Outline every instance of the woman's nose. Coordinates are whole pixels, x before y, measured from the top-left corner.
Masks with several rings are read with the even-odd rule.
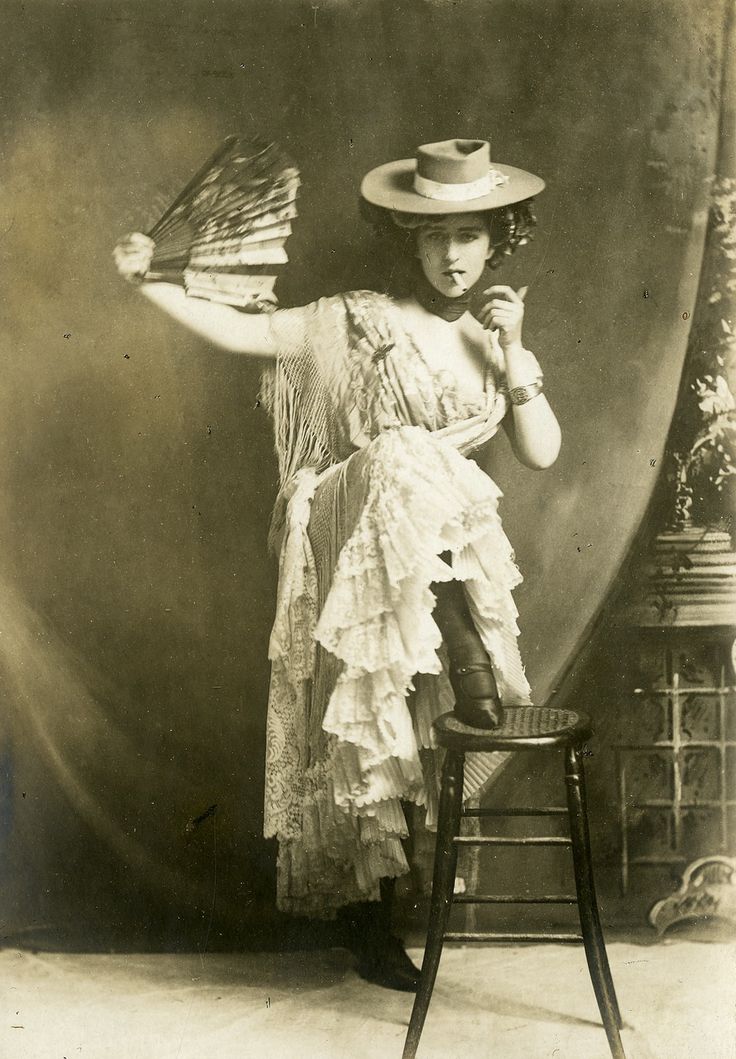
[[[446,242],[444,250],[444,257],[446,262],[450,264],[454,263],[458,258],[459,244],[453,240]]]

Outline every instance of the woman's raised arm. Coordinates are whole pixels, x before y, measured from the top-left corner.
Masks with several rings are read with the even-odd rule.
[[[141,233],[132,233],[118,242],[113,255],[118,271],[128,281],[137,285],[146,298],[199,336],[228,351],[256,356],[274,358],[277,351],[271,337],[268,314],[252,314],[240,312],[233,307],[187,296],[183,288],[174,284],[159,282],[143,282],[149,269],[154,246],[153,241]]]
[[[546,469],[554,463],[560,451],[561,435],[559,424],[541,389],[541,371],[535,357],[522,346],[521,336],[526,286],[517,291],[506,285],[493,285],[483,293],[495,295],[478,313],[478,319],[485,327],[497,330],[499,343],[504,355],[506,379],[513,407],[513,416],[506,419],[504,424],[515,454],[523,464],[534,469]]]

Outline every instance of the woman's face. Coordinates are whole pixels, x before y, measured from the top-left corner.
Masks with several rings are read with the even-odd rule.
[[[492,250],[488,223],[482,214],[469,213],[443,216],[436,220],[430,219],[419,227],[416,234],[417,254],[426,278],[435,289],[447,297],[459,297],[479,279]]]

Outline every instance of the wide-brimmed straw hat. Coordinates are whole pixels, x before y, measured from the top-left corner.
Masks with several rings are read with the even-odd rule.
[[[484,140],[452,139],[420,146],[415,157],[398,160],[381,165],[368,172],[361,183],[361,194],[369,203],[393,211],[420,214],[441,214],[484,211],[506,206],[531,198],[543,190],[545,183],[540,177],[515,167],[491,162],[489,142]]]

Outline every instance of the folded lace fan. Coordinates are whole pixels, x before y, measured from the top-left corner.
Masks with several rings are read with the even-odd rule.
[[[184,285],[189,295],[257,311],[274,303],[273,290],[279,267],[288,261],[284,245],[292,230],[291,222],[297,215],[295,202],[300,182],[298,170],[276,144],[230,136],[217,150],[180,193],[148,234],[156,243],[147,279],[173,281]]]

